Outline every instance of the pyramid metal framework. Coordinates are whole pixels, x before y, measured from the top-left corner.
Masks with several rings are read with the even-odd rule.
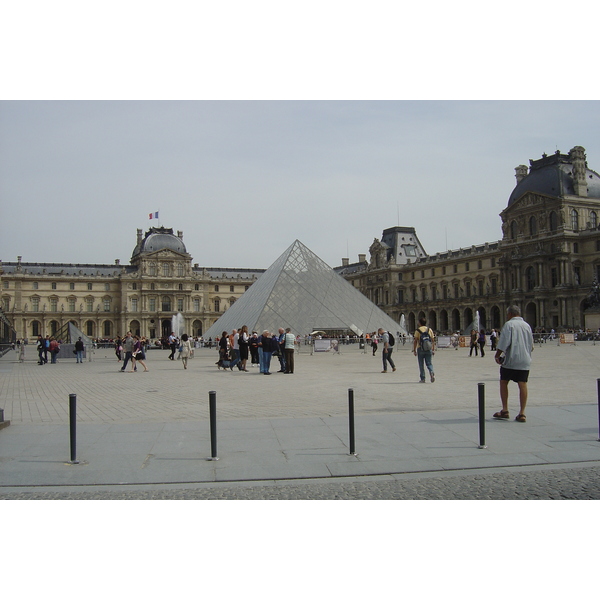
[[[407,333],[396,322],[332,269],[297,239],[260,277],[204,334],[204,338],[220,336],[223,331],[231,332],[233,328],[238,329],[247,324],[249,330],[261,333],[265,330],[276,331],[280,327],[290,327],[295,334],[305,335],[318,330],[348,330],[360,335],[375,331],[381,327],[394,333]]]

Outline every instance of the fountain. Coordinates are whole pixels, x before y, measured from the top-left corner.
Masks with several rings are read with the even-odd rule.
[[[185,333],[185,320],[182,314],[179,312],[173,315],[171,322],[172,331],[174,332],[177,337],[181,337],[182,334]]]

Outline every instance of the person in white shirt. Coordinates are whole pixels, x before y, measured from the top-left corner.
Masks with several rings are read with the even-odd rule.
[[[525,410],[528,396],[527,384],[533,348],[533,336],[531,328],[522,318],[519,307],[513,305],[508,308],[507,313],[508,319],[501,331],[494,360],[500,365],[500,396],[503,409],[492,416],[497,419],[509,419],[508,402],[508,382],[512,380],[518,384],[519,389],[520,411],[515,420],[519,422],[526,422]]]

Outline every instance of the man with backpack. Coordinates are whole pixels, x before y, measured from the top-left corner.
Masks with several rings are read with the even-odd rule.
[[[432,357],[435,351],[434,335],[432,330],[426,326],[426,318],[419,318],[419,326],[415,332],[413,344],[413,353],[418,359],[420,374],[420,383],[425,383],[425,376],[424,363],[430,374],[431,383],[435,382],[435,377],[432,362]]]
[[[382,328],[379,328],[378,333],[381,337],[383,348],[382,352],[383,368],[382,373],[387,373],[387,361],[391,366],[394,373],[396,370],[395,365],[391,357],[393,351],[393,347],[395,343],[395,339],[391,333],[386,331]]]

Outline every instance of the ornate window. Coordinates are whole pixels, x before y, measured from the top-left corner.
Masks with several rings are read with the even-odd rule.
[[[215,312],[219,312],[220,310],[220,301],[219,299],[215,299],[214,302],[214,308]]]
[[[572,209],[570,215],[571,213],[571,227],[573,231],[578,231],[579,229],[579,215],[577,210],[573,209]]]
[[[74,312],[76,309],[76,299],[74,298],[69,298],[68,301],[68,309],[70,312]]]
[[[184,310],[183,305],[183,300],[184,299],[181,298],[177,299],[177,310],[180,312]]]
[[[89,297],[86,301],[87,312],[93,312],[94,308],[94,303],[93,299],[89,299]]]
[[[591,211],[590,214],[590,224],[591,228],[596,228],[598,224],[597,214],[595,211]]]
[[[194,312],[199,312],[200,310],[200,300],[197,298],[196,297],[193,301],[193,308]]]
[[[149,299],[149,309],[151,312],[155,312],[156,310],[156,298],[152,297],[150,298]]]
[[[166,312],[170,312],[172,310],[171,305],[171,298],[167,296],[163,296],[161,301],[162,307],[162,311]]]
[[[558,228],[558,217],[556,212],[555,211],[551,211],[549,217],[549,223],[550,231],[556,231]]]
[[[110,303],[111,304],[110,298],[105,298],[104,301],[104,310],[105,312],[109,312],[111,309]]]
[[[50,309],[52,312],[56,312],[58,308],[58,299],[56,298],[50,298]]]
[[[177,273],[179,277],[183,277],[185,273],[184,272],[184,267],[183,263],[179,263],[177,266]]]
[[[157,275],[157,270],[156,263],[152,262],[150,262],[148,268],[149,276],[153,276],[153,277]]]
[[[510,237],[513,241],[517,239],[517,224],[515,220],[512,220],[510,226]]]
[[[532,235],[536,235],[537,233],[537,221],[535,216],[531,216],[529,220],[529,234]]]
[[[131,301],[131,311],[133,312],[137,312],[138,310],[138,299],[136,298],[132,298]]]
[[[533,266],[531,266],[526,269],[525,275],[526,279],[526,289],[529,291],[533,290],[536,284],[535,279],[535,270]]]

